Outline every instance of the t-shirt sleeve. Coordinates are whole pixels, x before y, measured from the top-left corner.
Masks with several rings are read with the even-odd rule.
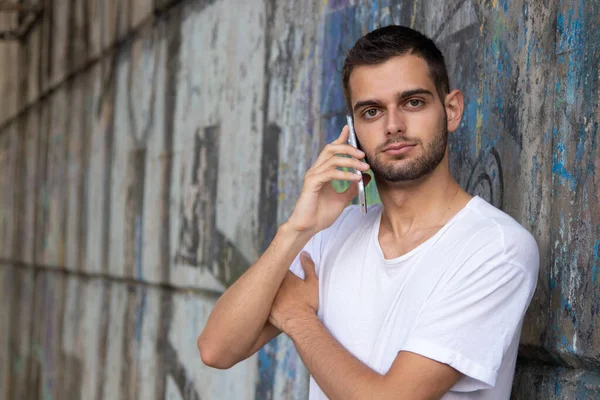
[[[336,221],[329,227],[319,232],[312,237],[304,247],[296,256],[289,268],[289,270],[302,279],[304,279],[304,272],[300,260],[300,254],[303,250],[309,253],[315,265],[317,276],[320,276],[321,262],[327,244],[331,238],[336,237],[344,222],[351,213],[358,210],[358,206],[350,206],[345,208]]]
[[[488,258],[484,261],[476,255],[465,261],[465,265],[459,273],[464,274],[459,279],[434,293],[421,310],[413,329],[399,351],[409,351],[449,365],[465,375],[453,388],[454,391],[472,391],[494,387],[503,358],[521,325],[521,321],[535,291],[539,259],[536,246],[525,259],[531,264],[525,265],[506,256],[505,251]]]
[[[323,238],[325,232],[321,231],[314,235],[297,255],[292,263],[289,268],[290,271],[302,279],[304,279],[304,271],[302,267],[300,259],[300,255],[302,251],[306,251],[311,257],[315,264],[317,275],[319,270]]]

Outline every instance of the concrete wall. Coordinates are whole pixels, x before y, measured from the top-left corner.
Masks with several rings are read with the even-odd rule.
[[[385,1],[163,0],[47,1],[43,18],[21,42],[0,42],[0,380],[0,399],[42,398],[47,399],[301,399],[307,396],[307,374],[288,339],[283,336],[231,371],[214,371],[201,364],[194,342],[219,294],[255,260],[292,210],[305,172],[324,144],[336,136],[344,123],[344,104],[339,75],[345,52],[363,33],[383,25],[399,23],[416,27],[435,39],[445,52],[453,86],[464,90],[467,107],[461,129],[450,138],[452,169],[462,186],[507,211],[535,235],[541,248],[542,266],[536,295],[526,317],[514,394],[515,399],[583,399],[600,397],[600,284],[597,271],[600,257],[600,153],[597,136],[600,113],[600,4],[596,1],[528,0]]]

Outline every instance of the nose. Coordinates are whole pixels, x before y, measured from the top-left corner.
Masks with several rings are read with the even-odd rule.
[[[404,118],[401,112],[395,109],[392,109],[387,112],[388,119],[387,117],[387,135],[390,136],[390,135],[403,134],[406,132],[406,128]]]

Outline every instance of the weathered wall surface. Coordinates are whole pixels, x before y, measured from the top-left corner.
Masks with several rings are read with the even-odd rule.
[[[340,75],[345,52],[364,32],[396,22],[418,28],[436,40],[446,55],[452,85],[465,91],[466,109],[461,129],[450,138],[452,169],[462,186],[507,211],[535,235],[541,249],[542,265],[537,293],[527,314],[513,393],[515,399],[584,399],[600,397],[600,285],[597,272],[600,255],[600,153],[597,136],[600,113],[600,2],[583,0],[393,1],[154,0],[48,1],[42,19],[21,42],[0,42],[0,261],[0,399],[42,398],[47,399],[178,399],[307,398],[307,375],[289,340],[283,336],[228,372],[203,367],[194,344],[218,295],[256,259],[293,208],[304,173],[325,143],[332,140],[343,126],[345,114]]]

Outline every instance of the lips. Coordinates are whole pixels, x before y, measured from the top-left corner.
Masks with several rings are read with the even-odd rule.
[[[403,154],[409,151],[414,147],[416,146],[415,144],[403,143],[395,143],[387,146],[383,149],[383,152],[390,155],[398,155]]]
[[[406,147],[410,147],[415,146],[407,143],[406,143],[394,143],[396,144],[392,144],[385,147],[383,151],[396,150],[400,150]]]

